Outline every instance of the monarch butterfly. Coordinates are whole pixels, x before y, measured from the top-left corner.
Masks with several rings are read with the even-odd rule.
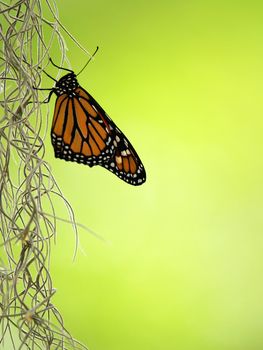
[[[140,185],[146,181],[146,173],[143,165],[138,155],[132,145],[103,109],[89,93],[78,84],[77,76],[86,66],[76,75],[74,71],[57,66],[50,58],[51,63],[56,67],[69,72],[57,81],[44,71],[44,73],[56,82],[55,87],[48,89],[39,89],[42,90],[51,90],[46,102],[48,103],[53,93],[57,95],[51,131],[51,139],[54,150],[55,157],[69,161],[85,164],[91,167],[99,165],[107,169],[124,181],[132,185]],[[91,58],[96,54],[97,49]]]

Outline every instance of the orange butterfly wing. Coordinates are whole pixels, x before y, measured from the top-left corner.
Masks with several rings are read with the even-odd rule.
[[[114,148],[113,157],[108,161],[101,164],[104,167],[113,173],[126,182],[133,185],[140,185],[146,181],[146,174],[145,169],[138,155],[134,149],[131,144],[122,132],[116,127],[115,130],[116,134],[115,138],[113,142]]]
[[[82,89],[82,93],[86,94],[92,106],[98,113],[100,117],[103,121],[107,131],[112,137],[113,143],[111,144],[111,148],[113,145],[113,151],[110,152],[111,156],[109,159],[107,159],[99,164],[107,169],[126,182],[133,185],[140,185],[146,181],[146,174],[145,169],[138,155],[135,150],[131,144],[119,128],[115,124],[108,115],[89,93]]]
[[[113,140],[108,131],[107,126],[98,112],[91,103],[89,95],[83,89],[79,88],[75,90],[75,95],[71,97],[66,93],[59,96],[56,101],[55,109],[51,131],[52,143],[55,152],[55,156],[70,161],[74,161],[92,166],[103,162],[110,158],[114,148],[112,144]]]

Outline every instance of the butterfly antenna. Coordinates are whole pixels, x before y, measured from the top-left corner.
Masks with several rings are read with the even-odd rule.
[[[93,58],[97,52],[99,48],[98,45],[95,51],[84,66],[76,76],[78,76],[86,67]]]
[[[41,72],[44,72],[48,77],[54,81],[56,81],[56,82],[58,81],[51,76],[44,70],[40,67],[37,68],[43,71]]]
[[[70,69],[69,69],[59,66],[53,62],[52,58],[50,56],[49,60],[53,66],[57,67],[55,68],[61,69],[72,73],[74,72]]]

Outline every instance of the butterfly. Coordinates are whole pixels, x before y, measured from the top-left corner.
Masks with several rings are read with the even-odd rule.
[[[57,96],[51,130],[51,139],[54,150],[55,157],[69,161],[85,164],[91,167],[99,165],[107,169],[124,181],[135,186],[140,185],[146,181],[146,174],[145,169],[138,155],[128,139],[91,95],[83,88],[78,83],[77,76],[74,71],[57,66],[50,58],[51,63],[56,67],[69,72],[57,81],[45,72],[50,78],[56,81],[55,87],[48,89],[39,89],[42,90],[51,90],[46,102],[48,103],[53,93]]]

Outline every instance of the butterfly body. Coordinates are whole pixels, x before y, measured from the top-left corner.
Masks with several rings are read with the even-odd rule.
[[[138,155],[128,140],[107,114],[89,93],[80,86],[74,72],[72,71],[61,78],[51,90],[50,97],[54,92],[57,97],[51,131],[51,139],[54,150],[55,157],[68,161],[72,161],[92,166],[99,165],[107,169],[129,184],[134,185],[139,185],[146,181],[146,173]]]
[[[53,89],[53,90],[57,96],[59,96],[65,93],[68,94],[69,97],[73,97],[74,96],[74,92],[79,85],[78,81],[77,80],[76,75],[72,72],[73,73],[69,73],[64,76],[58,81],[57,81],[56,85]]]

